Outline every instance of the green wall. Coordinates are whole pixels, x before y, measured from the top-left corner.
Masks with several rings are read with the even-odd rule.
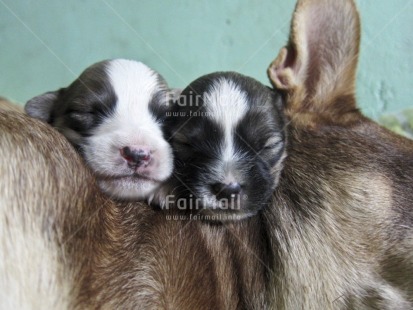
[[[141,60],[162,74],[173,87],[183,87],[198,76],[214,71],[223,70],[237,71],[254,77],[268,84],[265,70],[287,38],[294,0],[191,1],[187,0],[171,1],[142,0],[138,1],[92,0],[54,1],[0,0],[0,95],[23,103],[35,95],[68,85],[85,68],[98,60],[121,57]],[[362,50],[358,78],[358,93],[359,103],[365,113],[377,119],[383,113],[395,112],[411,106],[413,77],[410,73],[413,69],[413,0],[376,1],[358,0],[363,25]]]

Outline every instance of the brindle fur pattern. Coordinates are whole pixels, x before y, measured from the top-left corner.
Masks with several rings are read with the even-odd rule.
[[[413,142],[388,131],[361,115],[356,108],[354,92],[355,61],[344,53],[308,56],[305,48],[296,48],[301,44],[308,47],[305,29],[296,34],[298,21],[309,17],[304,15],[327,8],[320,16],[333,20],[337,32],[348,26],[346,39],[341,41],[343,51],[358,51],[358,15],[351,0],[303,0],[298,3],[293,22],[292,36],[283,56],[270,67],[269,75],[274,85],[285,91],[286,113],[290,120],[287,130],[288,142],[285,166],[270,206],[255,217],[242,221],[223,225],[211,224],[196,221],[167,219],[173,212],[156,211],[141,203],[114,203],[99,192],[91,175],[75,152],[62,136],[46,125],[16,112],[0,111],[0,207],[0,256],[0,299],[7,308],[37,307],[91,309],[103,308],[174,309],[411,309],[413,305]],[[335,88],[319,82],[331,79],[331,74],[339,77]],[[336,73],[334,63],[344,64],[350,68],[343,74]],[[308,69],[320,78],[308,82]],[[313,58],[330,60],[309,64]],[[306,104],[300,106],[296,92]],[[297,69],[297,59],[304,59]]]

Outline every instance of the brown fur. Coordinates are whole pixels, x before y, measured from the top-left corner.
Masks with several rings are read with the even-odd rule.
[[[234,309],[238,308],[261,309],[265,302],[264,298],[266,267],[256,260],[256,254],[267,264],[265,240],[261,240],[260,230],[255,229],[260,218],[252,218],[234,226],[211,225],[197,221],[172,219],[168,217],[179,214],[158,212],[142,203],[115,203],[99,192],[93,178],[78,155],[64,137],[48,126],[38,121],[17,113],[0,111],[0,126],[1,172],[2,176],[0,190],[2,205],[8,208],[0,212],[0,219],[12,218],[15,228],[21,225],[24,232],[36,235],[37,231],[51,249],[57,250],[58,269],[49,271],[58,275],[52,284],[60,295],[45,297],[42,304],[59,303],[61,307],[78,308],[191,309]],[[19,295],[26,294],[25,287],[37,288],[38,283],[26,283],[31,279],[22,278]],[[41,247],[32,249],[36,256],[45,257],[49,254]],[[18,258],[18,264],[30,264],[32,256]],[[0,240],[7,238],[9,227],[3,228]],[[16,304],[20,307],[33,305],[31,300]],[[1,299],[6,302],[10,297],[4,294]],[[14,257],[10,252],[5,259]],[[53,300],[47,303],[48,298]]]
[[[57,304],[60,308],[215,309],[411,309],[413,305],[413,142],[393,134],[360,114],[356,107],[354,93],[354,78],[359,42],[359,23],[354,4],[351,0],[301,0],[297,5],[289,44],[268,70],[272,83],[286,92],[286,113],[289,118],[287,160],[271,204],[257,216],[243,221],[220,225],[180,219],[171,220],[167,216],[180,216],[172,211],[168,213],[153,210],[143,203],[114,203],[98,191],[93,178],[69,143],[59,134],[45,124],[14,112],[0,111],[0,215],[2,256],[0,262],[0,299],[13,305],[12,294],[4,290],[13,280],[18,283],[19,296],[28,296],[35,288],[36,298],[26,298],[24,305],[32,309],[38,295],[45,305]],[[316,21],[313,17],[314,11],[331,23],[327,38],[311,38],[331,45],[308,54],[305,19]],[[14,237],[19,235],[35,237],[24,248],[30,250],[27,256],[21,255],[13,262],[23,241]],[[34,264],[36,257],[53,262],[45,277]],[[16,265],[20,268],[31,266],[19,279],[17,271],[4,268]],[[317,20],[311,27],[325,24],[326,20]],[[42,281],[31,281],[38,272]],[[47,281],[52,289],[39,285]],[[322,34],[321,29],[311,33]]]
[[[24,113],[24,110],[22,106],[11,102],[8,100],[4,98],[0,97],[0,110],[8,111],[12,111]]]
[[[388,132],[372,122],[363,121],[363,123],[347,128],[326,126],[316,131],[309,129],[290,129],[289,156],[284,169],[280,185],[276,191],[272,208],[264,211],[272,242],[272,248],[278,250],[274,260],[278,265],[278,277],[272,279],[273,306],[278,309],[354,309],[409,309],[413,301],[412,280],[413,262],[412,257],[413,193],[411,189],[413,180],[413,143]]]
[[[413,307],[413,255],[413,142],[392,133],[363,116],[357,108],[355,97],[355,80],[360,34],[359,15],[352,0],[301,0],[297,4],[292,23],[290,39],[287,45],[269,67],[268,72],[272,84],[286,94],[286,113],[290,119],[288,155],[280,184],[274,195],[273,207],[264,211],[271,232],[272,248],[279,249],[275,261],[279,266],[279,277],[274,279],[271,290],[273,306],[282,309],[405,309]]]
[[[275,88],[285,91],[287,96],[286,113],[298,122],[308,125],[316,126],[321,122],[352,122],[357,120],[359,116],[354,98],[356,71],[359,50],[360,34],[360,25],[359,16],[353,0],[302,0],[297,3],[293,17],[288,45],[282,48],[278,56],[269,67],[268,72],[271,81]]]

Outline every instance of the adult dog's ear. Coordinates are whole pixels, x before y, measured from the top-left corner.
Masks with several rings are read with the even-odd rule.
[[[281,50],[277,58],[273,61],[268,70],[269,77],[274,87],[285,91],[287,95],[286,112],[291,115],[298,113],[315,114],[340,121],[346,112],[356,112],[355,93],[355,82],[360,40],[360,26],[359,15],[353,0],[299,0],[294,12],[288,45]]]
[[[27,114],[32,117],[42,120],[43,122],[50,123],[52,122],[51,114],[54,106],[59,99],[59,94],[61,93],[61,89],[57,91],[51,91],[35,97],[29,100],[26,104],[24,109]]]

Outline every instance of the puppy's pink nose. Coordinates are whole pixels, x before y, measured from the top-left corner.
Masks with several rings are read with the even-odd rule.
[[[146,147],[136,146],[127,146],[120,149],[120,153],[123,158],[127,161],[129,166],[136,167],[149,163],[151,157],[150,153],[150,149]]]

